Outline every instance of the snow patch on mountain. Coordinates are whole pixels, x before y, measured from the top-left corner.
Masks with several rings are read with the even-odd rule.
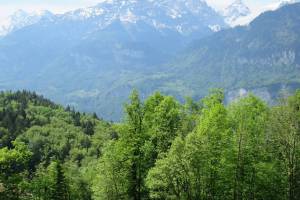
[[[133,12],[129,9],[127,9],[127,10],[124,14],[120,16],[120,21],[130,23],[137,23],[137,22],[139,19],[139,17],[132,13]]]
[[[182,34],[188,34],[201,29],[214,29],[214,31],[223,28],[227,26],[223,17],[212,8],[203,0],[146,0],[142,1],[138,0],[106,0],[93,7],[81,9],[69,12],[61,17],[65,20],[95,20],[101,29],[105,28],[115,21],[119,21],[125,24],[132,23],[139,23],[137,22],[145,23],[157,29],[170,29],[178,32]]]
[[[280,1],[274,4],[270,5],[270,8],[273,10],[275,10],[287,5],[292,4],[299,2],[300,2],[299,0],[280,0]]]
[[[219,32],[222,28],[218,25],[209,25],[209,28],[214,32]]]
[[[19,11],[12,16],[2,25],[0,25],[0,34],[2,36],[19,29],[36,23],[45,18],[55,18],[56,22],[74,21],[78,21],[89,24],[95,24],[98,29],[104,29],[111,24],[117,21],[121,22],[123,25],[140,23],[149,25],[161,31],[168,30],[175,31],[181,34],[188,35],[200,31],[207,31],[209,30],[218,31],[223,28],[227,27],[223,17],[211,7],[207,4],[205,0],[103,0],[95,6],[79,9],[65,13],[66,14],[54,15],[50,12],[32,13],[28,13],[24,11]]]
[[[223,14],[224,17],[226,22],[227,23],[232,26],[236,26],[236,25],[240,24],[240,20],[241,18],[245,18],[251,15],[251,11],[247,5],[241,0],[236,0],[226,8],[224,9]]]
[[[286,5],[292,4],[295,3],[300,2],[299,0],[280,0],[274,3],[269,4],[258,9],[257,8],[255,12],[251,12],[251,14],[247,16],[243,17],[241,17],[233,24],[236,25],[247,25],[253,20],[261,14],[268,11],[273,11],[278,9]]]
[[[42,20],[52,20],[54,16],[51,12],[46,10],[33,12],[30,13],[22,10],[18,10],[12,15],[0,23],[0,36],[4,36],[10,33],[18,30],[27,26],[29,26],[39,22]]]

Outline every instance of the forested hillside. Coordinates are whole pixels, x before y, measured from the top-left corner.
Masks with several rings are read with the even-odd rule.
[[[99,158],[102,154],[102,150],[105,143],[113,138],[115,134],[112,130],[110,124],[99,119],[95,114],[91,116],[83,113],[76,112],[68,107],[64,108],[53,103],[34,93],[24,91],[13,93],[8,92],[0,94],[0,200],[19,199],[91,199],[91,191],[89,185],[94,174],[89,174],[87,167]]]
[[[212,90],[208,96],[198,101],[187,98],[184,104],[179,103],[175,98],[156,92],[142,102],[137,91],[133,92],[124,108],[124,116],[121,123],[108,123],[93,115],[79,113],[68,107],[64,108],[40,96],[26,91],[13,93],[7,92],[0,94],[0,199],[11,200],[107,200],[176,199],[181,200],[216,199],[229,200],[233,199],[296,200],[300,198],[300,91],[289,97],[280,99],[276,105],[272,107],[253,95],[248,96],[233,102],[229,105],[224,106],[224,92],[220,90]]]
[[[167,65],[168,69],[166,69],[170,74],[169,80],[176,80],[182,86],[175,85],[171,89],[178,93],[183,93],[183,91],[189,91],[196,96],[204,96],[210,87],[220,87],[225,88],[227,93],[238,90],[242,88],[248,90],[252,91],[268,100],[271,100],[278,95],[279,88],[286,88],[293,90],[300,86],[300,33],[300,18],[299,14],[300,8],[300,3],[285,6],[275,11],[265,12],[255,19],[247,26],[240,26],[232,29],[224,30],[202,39],[196,42],[185,52],[181,55],[172,63]]]

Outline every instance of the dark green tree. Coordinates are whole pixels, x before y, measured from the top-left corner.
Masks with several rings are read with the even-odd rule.
[[[61,163],[59,161],[55,161],[51,169],[51,172],[54,177],[54,181],[51,190],[52,188],[51,200],[69,200],[69,188],[68,183],[65,176]]]

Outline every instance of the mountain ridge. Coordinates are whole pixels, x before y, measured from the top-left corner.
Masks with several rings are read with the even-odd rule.
[[[222,14],[224,16],[226,23],[232,26],[235,26],[237,21],[241,18],[244,17],[249,16],[251,13],[251,11],[249,7],[241,0],[235,0],[235,1],[225,8]]]
[[[187,71],[186,76],[190,76],[194,78],[193,84],[185,87],[194,87],[198,84],[207,88],[201,91],[207,91],[210,87],[224,87],[228,92],[243,89],[252,91],[261,88],[268,92],[268,87],[272,88],[273,86],[281,83],[282,88],[295,89],[294,85],[289,88],[289,83],[299,85],[300,63],[299,57],[300,37],[299,33],[300,27],[298,13],[300,9],[300,3],[297,4],[287,5],[275,11],[269,11],[262,14],[246,26],[237,27],[232,29],[224,30],[202,39],[192,45],[186,53],[178,58],[174,64],[167,65],[176,71],[172,74],[183,74],[182,70]],[[175,78],[186,80],[191,80],[182,76]],[[191,74],[199,74],[199,76],[194,76]],[[271,96],[275,97],[274,92]],[[198,91],[197,94],[202,93]]]
[[[55,15],[51,13],[51,16],[56,23],[66,20],[75,21],[94,21],[100,29],[104,29],[109,25],[119,19],[123,23],[135,23],[138,21],[143,21],[152,26],[158,29],[171,29],[183,34],[189,34],[200,29],[208,28],[212,26],[226,27],[227,26],[223,20],[222,16],[220,15],[204,1],[190,0],[186,1],[180,0],[173,1],[167,0],[153,1],[149,0],[145,1],[137,1],[133,0],[129,1],[116,0],[112,1],[104,1],[94,6],[78,9],[61,14],[57,14]],[[10,17],[10,18],[11,24],[7,27],[3,27],[2,35],[6,35],[13,31],[39,22],[42,17],[47,17],[50,13],[49,11],[45,11],[45,15],[41,15],[40,13],[28,13],[24,11],[19,11]],[[14,21],[11,18],[16,18],[20,13],[22,13],[22,18]]]
[[[0,37],[3,37],[13,32],[23,28],[37,23],[41,21],[42,20],[49,20],[53,19],[55,15],[49,11],[48,10],[44,10],[33,12],[27,12],[23,10],[18,10],[6,19],[2,24],[2,26],[0,23]]]
[[[299,23],[298,18],[299,4],[292,4],[275,11],[263,13],[249,25],[221,31],[216,33],[210,32],[188,37],[170,29],[161,32],[145,21],[124,24],[120,20],[116,20],[101,31],[94,24],[93,18],[90,22],[68,20],[64,21],[38,23],[15,32],[0,40],[0,68],[3,72],[0,76],[0,89],[5,90],[24,88],[34,90],[64,105],[70,105],[90,113],[97,109],[99,115],[106,119],[119,120],[122,112],[122,105],[133,88],[138,89],[143,97],[157,90],[175,96],[181,100],[186,96],[191,96],[197,99],[206,95],[209,89],[215,87],[223,87],[227,94],[238,94],[240,90],[252,91],[256,90],[272,99],[276,98],[278,91],[282,88],[295,88],[299,82],[299,34]],[[200,39],[187,49],[185,47],[194,37]]]

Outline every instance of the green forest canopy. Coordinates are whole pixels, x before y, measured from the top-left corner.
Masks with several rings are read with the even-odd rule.
[[[0,199],[11,200],[106,200],[176,199],[180,200],[217,199],[223,200],[258,199],[270,199],[295,200],[300,199],[300,91],[287,98],[281,99],[277,105],[269,106],[257,97],[251,95],[224,106],[224,93],[220,90],[215,90],[197,103],[188,97],[184,104],[179,103],[175,98],[163,95],[157,92],[143,101],[139,97],[138,92],[134,91],[124,109],[125,116],[122,123],[108,123],[98,118],[96,114],[80,113],[69,107],[65,108],[31,92],[1,92],[0,97]]]

